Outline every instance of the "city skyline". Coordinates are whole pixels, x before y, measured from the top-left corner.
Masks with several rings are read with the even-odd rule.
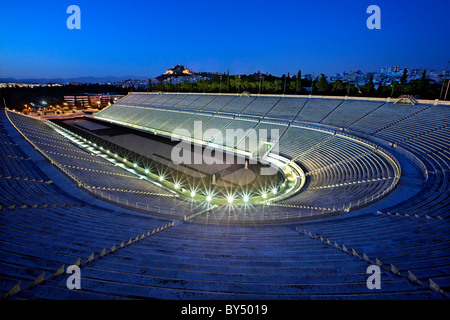
[[[398,65],[410,68],[444,70],[449,59],[450,45],[443,40],[449,37],[449,31],[444,24],[449,5],[447,1],[432,1],[425,6],[419,1],[399,1],[395,3],[384,1],[346,1],[339,3],[317,4],[300,1],[286,1],[280,4],[259,1],[233,2],[209,4],[203,1],[160,3],[141,3],[135,6],[120,7],[117,3],[90,3],[82,0],[73,3],[81,8],[81,30],[69,30],[66,26],[68,1],[55,4],[50,1],[37,3],[25,1],[25,3],[2,2],[0,13],[0,31],[1,39],[0,78],[65,78],[89,76],[93,77],[132,75],[155,77],[161,74],[169,67],[179,63],[197,71],[225,72],[229,70],[231,74],[250,74],[259,71],[278,76],[301,69],[303,74],[315,72],[330,75],[352,69],[373,72],[385,67]],[[365,23],[370,15],[365,11],[372,3],[381,7],[381,30],[369,30]]]
[[[354,84],[363,84],[361,81],[365,83],[370,76],[374,76],[374,82],[382,82],[390,84],[394,79],[398,80],[406,69],[407,71],[407,81],[418,79],[422,76],[422,72],[425,71],[427,79],[432,82],[441,83],[448,75],[448,70],[436,70],[425,68],[410,68],[406,66],[387,66],[371,72],[363,72],[359,69],[344,70],[340,72],[329,74],[325,72],[309,73],[302,73],[302,79],[308,80],[314,77],[317,81],[324,73],[326,79],[331,82],[339,80],[349,81]],[[90,76],[74,78],[44,78],[26,79],[0,78],[0,87],[11,86],[21,84],[28,86],[45,85],[60,85],[74,83],[108,84],[121,85],[125,83],[131,84],[135,83],[136,87],[146,85],[150,79],[153,83],[160,81],[162,76],[167,76],[167,71],[158,76],[150,77],[129,75],[127,76],[110,76],[98,77]],[[193,75],[176,75],[165,80],[163,82],[171,81],[173,83],[180,83],[185,81],[194,82],[204,79],[204,72],[192,71]],[[285,75],[291,78],[297,75],[295,72],[289,73],[282,74],[281,77]],[[212,72],[207,76],[210,81],[217,73]],[[258,74],[258,71],[247,75]],[[230,76],[236,76],[231,73]]]

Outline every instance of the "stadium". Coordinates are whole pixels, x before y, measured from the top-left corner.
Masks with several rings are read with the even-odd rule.
[[[295,300],[379,299],[434,300],[448,299],[450,287],[449,217],[450,131],[450,106],[443,101],[417,100],[407,95],[398,99],[279,95],[134,92],[94,115],[73,116],[33,117],[5,109],[0,112],[1,150],[0,286],[2,299],[104,299]],[[81,289],[67,289],[68,267],[75,265],[81,269]],[[368,288],[369,266],[380,268],[380,287]]]

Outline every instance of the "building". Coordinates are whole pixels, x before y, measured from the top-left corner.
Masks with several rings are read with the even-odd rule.
[[[64,100],[67,105],[71,107],[102,107],[107,106],[117,101],[123,97],[123,95],[111,94],[110,93],[106,94],[97,94],[87,93],[83,95],[69,96],[64,96]]]

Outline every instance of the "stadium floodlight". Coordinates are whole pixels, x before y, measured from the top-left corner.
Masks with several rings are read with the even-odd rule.
[[[177,183],[175,183],[174,187],[175,189],[179,189],[180,187],[181,186]]]
[[[273,194],[277,194],[277,188],[273,188],[272,191]]]
[[[114,157],[117,158],[119,156],[116,154],[114,154]]]
[[[266,199],[267,198],[267,194],[265,192],[263,193],[262,194],[263,199]]]
[[[228,203],[231,204],[232,204],[234,200],[233,196],[228,196],[227,199]]]
[[[148,174],[149,172],[149,170],[147,169],[145,169],[145,173]]]
[[[191,197],[195,197],[195,191],[191,191],[190,195]]]
[[[243,198],[243,200],[246,204],[249,200],[249,198],[246,194]]]
[[[137,166],[136,162],[135,164],[134,162],[133,167],[136,168]]]
[[[206,200],[208,202],[210,202],[212,199],[211,195],[207,195]]]
[[[164,177],[163,176],[159,176],[159,181],[163,181],[164,179]]]
[[[123,162],[127,162],[127,159],[125,158],[124,157]]]

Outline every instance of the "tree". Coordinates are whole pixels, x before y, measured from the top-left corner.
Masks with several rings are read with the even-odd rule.
[[[152,83],[150,78],[149,77],[147,87],[147,91],[150,91],[148,92],[152,91]]]
[[[207,85],[206,77],[204,77],[203,80],[203,92],[206,92],[206,83]]]
[[[288,88],[288,90],[291,92],[297,92],[297,79],[294,75],[292,79],[289,83]]]
[[[358,88],[354,85],[350,83],[346,83],[344,91],[346,95],[348,93],[349,96],[354,96],[358,94]]]
[[[162,80],[161,80],[157,82],[157,90],[160,91],[164,91],[164,85]]]
[[[367,95],[370,96],[374,94],[375,90],[373,79],[373,75],[371,75],[369,80],[365,86],[364,90]]]
[[[321,78],[320,79],[316,84],[316,86],[318,93],[325,94],[327,92],[328,88],[328,83],[324,74],[321,74]]]
[[[185,81],[181,83],[180,88],[181,91],[188,92],[190,91],[190,83],[187,81]]]
[[[225,76],[225,74],[222,75],[222,73],[219,78],[219,92],[222,92],[222,85],[223,87],[222,80],[223,76]]]
[[[286,77],[286,76],[284,73],[281,78],[281,80],[283,87],[283,95],[285,92]]]
[[[332,91],[334,94],[338,94],[338,95],[343,93],[345,89],[343,82],[340,80],[336,80],[333,84]]]
[[[407,71],[408,73],[407,69],[404,69],[403,72],[402,76],[400,80],[400,85],[401,85],[403,90],[405,89],[407,82]]]
[[[166,81],[166,85],[165,87],[167,92],[173,91],[173,88],[172,79],[169,79],[169,81]]]
[[[241,88],[241,76],[239,75],[235,75],[234,79],[234,83],[233,87],[235,87],[235,89],[236,87],[238,94]]]
[[[236,89],[237,92],[239,85],[239,79],[237,75],[232,79],[230,79],[230,86],[235,89]]]
[[[419,83],[419,88],[418,88],[420,93],[423,94],[426,90],[428,86],[428,81],[426,77],[426,70],[424,70]]]
[[[301,70],[299,69],[296,80],[296,90],[298,93],[301,92],[302,88],[301,79]]]
[[[398,96],[399,84],[398,82],[394,80],[391,85],[391,97],[396,96]]]
[[[273,84],[273,88],[274,92],[280,92],[282,89],[282,81],[280,80],[275,80]]]

